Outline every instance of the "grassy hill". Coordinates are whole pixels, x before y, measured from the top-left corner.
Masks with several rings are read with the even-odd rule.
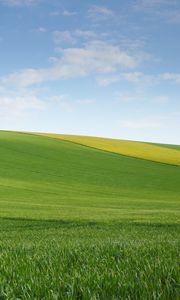
[[[128,142],[100,139],[91,138],[67,137],[36,135],[32,134],[0,131],[0,218],[1,234],[0,247],[1,251],[0,260],[0,295],[5,299],[179,299],[179,275],[178,271],[179,247],[179,221],[180,179],[179,150],[166,146]]]
[[[83,136],[68,135],[56,134],[52,134],[42,133],[38,135],[48,136],[46,137],[56,138],[73,142],[86,146],[105,151],[132,157],[139,158],[147,160],[159,162],[167,164],[171,164],[180,166],[180,146],[174,145],[156,144],[141,142],[122,140],[103,138]]]

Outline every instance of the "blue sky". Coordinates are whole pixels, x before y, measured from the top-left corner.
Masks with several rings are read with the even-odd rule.
[[[110,0],[89,1],[79,0],[0,0],[0,129],[13,130],[52,132],[99,136],[137,140],[180,144],[180,61],[179,57],[180,49],[180,0],[128,0],[124,1]]]

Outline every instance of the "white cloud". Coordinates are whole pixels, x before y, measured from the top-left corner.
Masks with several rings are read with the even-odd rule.
[[[109,77],[101,77],[97,78],[97,84],[98,82],[99,86],[103,86],[104,87],[108,86],[113,83],[120,81],[120,76],[109,76],[111,77],[107,76]]]
[[[25,113],[33,110],[34,111],[43,111],[55,107],[58,109],[65,111],[71,112],[73,109],[73,105],[74,101],[71,101],[71,100],[68,95],[60,95],[42,96],[44,95],[39,96],[39,91],[34,89],[28,88],[22,88],[14,89],[13,91],[9,92],[9,90],[4,88],[0,89],[0,116],[13,115],[21,115]]]
[[[141,83],[148,85],[153,85],[159,83],[159,75],[153,75],[145,74],[141,72],[126,72],[121,74],[121,78],[125,79],[126,80],[133,83],[138,83],[143,84]]]
[[[53,38],[55,43],[58,44],[66,42],[67,43],[74,44],[79,40],[77,39],[81,39],[90,40],[96,38],[97,34],[96,36],[95,32],[88,30],[76,30],[72,31],[54,31],[53,34]]]
[[[39,27],[34,31],[42,33],[48,32],[46,31],[48,30],[44,27]]]
[[[68,17],[72,16],[77,15],[77,12],[76,11],[72,11],[64,10],[63,13],[63,15]]]
[[[138,63],[135,57],[129,55],[116,46],[99,41],[95,41],[85,45],[83,48],[76,48],[58,49],[60,57],[51,57],[50,60],[53,64],[52,67],[45,69],[25,69],[0,78],[0,82],[1,86],[13,85],[19,87],[27,87],[36,84],[48,81],[72,78],[82,76],[87,76],[91,74],[97,76],[101,74],[111,74],[115,73],[117,75],[98,77],[97,81],[100,86],[107,86],[112,83],[120,81],[123,79],[135,83],[142,83],[150,85],[159,83],[162,81],[168,81],[180,84],[180,74],[176,73],[166,73],[155,75],[150,75],[139,72],[124,72],[116,73],[125,68],[136,68]]]
[[[127,93],[129,92],[124,93],[120,92],[116,92],[115,95],[115,99],[116,97],[115,103],[125,103],[134,102],[136,103],[140,101],[144,101],[145,99],[145,97],[143,93]]]
[[[123,51],[117,46],[101,41],[92,41],[81,47],[62,49],[58,49],[60,57],[55,61],[54,59],[54,64],[51,68],[43,69],[26,69],[6,76],[0,79],[0,85],[13,85],[22,87],[26,87],[28,86],[46,81],[71,78],[79,76],[87,76],[91,74],[95,74],[96,75],[100,74],[113,73],[123,69],[135,68],[139,63],[136,57],[134,57]]]
[[[161,74],[160,77],[162,80],[170,81],[180,84],[180,73],[163,73],[165,74]]]
[[[63,11],[54,11],[50,13],[50,16],[54,16],[55,17],[63,15],[63,16],[68,17],[74,16],[78,14],[76,11],[71,11],[65,10]]]
[[[89,39],[90,38],[94,38],[98,35],[93,31],[87,30],[75,30],[74,34],[78,37],[81,37]]]
[[[59,107],[64,110],[68,112],[72,112],[73,110],[73,105],[68,96],[66,95],[57,95],[55,96],[51,96],[48,100],[49,104],[52,105],[52,104],[57,106],[55,107]]]
[[[92,41],[84,46],[86,47],[78,48],[71,48],[62,50],[64,56],[63,60],[69,64],[76,65],[85,71],[85,73],[94,72],[104,73],[113,72],[120,67],[132,68],[136,67],[138,63],[137,64],[136,58],[130,55],[123,51],[118,47],[102,41]]]
[[[11,94],[7,92],[6,94],[2,95],[0,95],[0,114],[1,116],[5,114],[18,114],[22,113],[26,111],[33,110],[43,110],[45,107],[45,103],[35,95],[30,93],[30,91],[23,91],[23,93],[11,93]]]
[[[48,80],[48,70],[40,69],[26,69],[24,70],[19,72],[13,73],[5,77],[1,78],[0,83],[1,81],[1,85],[10,85],[8,84],[15,86],[26,87],[32,85],[36,83],[39,83],[43,81]]]
[[[106,7],[93,5],[88,11],[89,17],[93,19],[106,19],[110,17],[112,18],[114,14],[114,12],[110,9]]]
[[[121,80],[125,80],[132,83],[137,84],[153,85],[159,83],[160,79],[160,77],[156,75],[150,75],[135,71],[136,72],[128,72],[120,73],[114,76],[103,77],[97,78],[97,81],[100,86],[107,86],[113,83],[123,81]]]
[[[134,72],[130,73],[125,73],[121,75],[128,81],[133,82],[138,82],[142,79],[143,75],[141,72]]]
[[[143,85],[148,86],[160,84],[165,81],[172,83],[179,84],[180,84],[180,73],[169,73],[155,74],[145,74],[141,72],[135,72],[137,71],[133,72],[127,72],[119,73],[118,75],[112,76],[101,77],[97,78],[97,83],[101,86],[107,86],[115,82],[119,82],[123,80],[136,84],[141,84],[141,86]]]
[[[72,43],[72,44],[76,42],[76,39],[70,31],[55,31],[54,30],[53,35],[54,42],[58,44],[59,43],[65,42],[68,43]]]

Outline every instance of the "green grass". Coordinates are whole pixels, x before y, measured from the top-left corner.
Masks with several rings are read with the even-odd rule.
[[[149,299],[179,299],[179,232],[180,168],[176,166],[163,164],[96,150],[66,141],[27,134],[11,132],[0,132],[0,285],[0,299],[134,299],[140,300]]]
[[[156,144],[143,142],[123,140],[87,136],[67,135],[61,134],[39,133],[37,135],[68,141],[96,149],[117,154],[148,160],[168,164],[173,165],[180,166],[180,154],[178,146],[174,145],[169,146],[160,144],[160,145]]]
[[[180,152],[180,145],[176,145],[166,144],[153,144],[161,147],[163,147],[171,149],[179,150]]]

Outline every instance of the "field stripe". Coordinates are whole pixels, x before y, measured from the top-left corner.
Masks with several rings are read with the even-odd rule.
[[[176,145],[166,144],[161,144],[153,143],[153,145],[161,147],[170,149],[174,149],[180,151],[180,145]]]
[[[82,136],[68,135],[58,134],[40,133],[36,133],[39,135],[63,140],[72,142],[100,150],[128,156],[147,160],[173,165],[180,166],[180,152],[176,149],[172,149],[153,144],[142,142],[129,141],[104,138],[92,137]]]

